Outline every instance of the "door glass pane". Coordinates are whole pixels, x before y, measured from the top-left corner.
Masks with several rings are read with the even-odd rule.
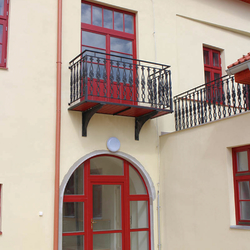
[[[131,229],[144,228],[148,228],[148,205],[147,201],[130,201],[130,227]]]
[[[93,185],[93,231],[106,230],[117,230],[121,229],[122,225],[121,224],[121,186],[119,185]]]
[[[247,151],[242,151],[244,152],[238,152],[237,155],[237,168],[238,172],[244,171],[248,171],[248,160]]]
[[[82,164],[76,169],[70,178],[66,186],[65,190],[64,195],[71,195],[84,194],[84,187],[83,183],[84,177],[84,164]]]
[[[84,203],[82,202],[64,202],[63,205],[63,232],[75,232],[84,231]]]
[[[83,235],[80,235],[76,236],[63,236],[63,244],[62,249],[65,250],[84,250],[84,237]]]
[[[130,166],[129,169],[129,178],[130,194],[147,194],[146,189],[142,180],[141,179],[141,178],[137,172],[134,168]]]
[[[207,83],[211,81],[211,77],[210,72],[206,71],[205,72],[205,83]]]
[[[92,8],[93,14],[93,25],[100,26],[102,26],[102,8],[97,7],[93,6]]]
[[[82,31],[82,44],[85,45],[94,47],[104,49],[106,49],[106,37],[107,36],[85,31]]]
[[[90,160],[90,174],[93,175],[123,175],[124,171],[123,170],[123,161],[119,159],[114,157],[103,156],[101,157],[97,157]]]
[[[240,204],[240,214],[241,220],[250,220],[250,201],[241,201]]]
[[[209,55],[209,51],[204,50],[203,52],[204,60],[204,64],[209,65],[210,64]]]
[[[93,250],[121,250],[122,248],[122,234],[120,233],[116,233],[112,234],[99,234],[93,235]]]
[[[84,23],[91,24],[91,6],[87,4],[83,3],[81,5],[81,22]]]
[[[111,10],[104,9],[104,27],[106,28],[113,29],[113,14]]]
[[[131,15],[124,14],[125,20],[125,32],[133,34],[134,32],[133,26],[134,28],[133,20],[133,16]]]
[[[213,51],[213,66],[219,67],[219,54],[218,53],[214,53]]]
[[[131,250],[147,250],[149,249],[148,236],[148,232],[146,231],[142,231],[138,232],[131,232]]]
[[[123,14],[119,12],[114,12],[114,29],[119,31],[123,31]]]
[[[125,53],[130,54],[132,54],[132,41],[111,37],[111,50],[113,51]]]
[[[240,200],[243,200],[250,199],[250,194],[249,181],[241,181],[243,182],[239,182],[239,190]]]
[[[3,25],[0,25],[0,43],[2,43],[3,39]]]
[[[0,15],[3,15],[4,13],[4,0],[0,0]]]

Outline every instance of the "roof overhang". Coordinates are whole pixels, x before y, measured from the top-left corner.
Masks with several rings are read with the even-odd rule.
[[[226,71],[229,76],[234,75],[240,72],[248,69],[249,71],[250,69],[250,60],[249,60],[247,61],[246,61],[237,65],[234,66],[227,69]]]

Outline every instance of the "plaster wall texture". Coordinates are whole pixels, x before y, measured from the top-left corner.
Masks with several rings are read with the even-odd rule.
[[[2,194],[2,227],[3,233],[0,237],[0,249],[52,249],[53,235],[54,170],[56,95],[56,41],[57,1],[42,0],[38,1],[26,0],[24,6],[23,1],[10,1],[9,20],[7,69],[0,69],[0,106],[3,107],[0,112],[0,128],[2,132],[0,147],[0,181],[3,185]],[[171,65],[173,75],[173,91],[176,95],[180,90],[185,90],[203,82],[202,43],[227,51],[224,55],[224,67],[237,59],[242,54],[248,52],[249,30],[248,23],[250,6],[240,1],[209,1],[211,5],[204,0],[199,1],[191,0],[187,1],[161,0],[141,0],[135,1],[109,0],[101,3],[136,13],[137,31],[137,55],[139,59],[149,60]],[[87,137],[81,137],[81,113],[68,111],[70,72],[68,68],[68,62],[80,53],[81,35],[81,2],[77,0],[63,1],[62,74],[62,100],[61,165],[60,180],[62,181],[71,166],[79,159],[85,155],[97,150],[106,150],[106,143],[109,137],[116,136],[121,142],[121,151],[136,158],[145,168],[151,178],[156,188],[159,181],[159,141],[158,134],[162,131],[172,131],[174,123],[171,115],[156,120],[148,121],[141,130],[140,141],[134,141],[134,118],[116,117],[98,114],[94,115],[89,124]],[[213,23],[231,26],[240,32],[220,29],[181,17],[176,14]],[[155,236],[157,235],[156,212],[156,200],[154,205]],[[44,212],[43,218],[38,216],[39,210]],[[155,237],[155,249],[158,242]],[[225,34],[226,40],[220,34]]]
[[[235,223],[234,195],[232,165],[232,156],[231,149],[234,147],[245,145],[250,143],[250,137],[248,131],[248,125],[250,121],[250,112],[207,124],[162,136],[160,140],[161,152],[161,199],[164,210],[161,214],[162,222],[162,244],[168,249],[190,249],[194,250],[202,249],[206,250],[215,249],[227,250],[234,249],[249,249],[249,230],[230,229]]]

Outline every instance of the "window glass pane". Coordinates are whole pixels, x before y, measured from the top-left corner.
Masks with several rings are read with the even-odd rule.
[[[134,33],[133,22],[133,16],[131,15],[124,14],[125,20],[125,32],[133,34]]]
[[[63,232],[73,232],[84,231],[84,203],[82,202],[64,202],[63,205]]]
[[[112,51],[121,52],[129,54],[132,54],[132,41],[111,37],[111,49]]]
[[[84,45],[91,46],[103,49],[106,49],[106,37],[107,36],[85,31],[82,31],[82,44]]]
[[[243,200],[250,199],[250,194],[249,181],[242,181],[244,182],[239,182],[239,190],[240,200]]]
[[[93,14],[93,25],[100,26],[102,26],[102,8],[97,7],[93,6],[92,8]]]
[[[216,73],[214,73],[214,79],[216,79],[220,78],[220,74]]]
[[[240,216],[241,220],[250,220],[250,201],[241,201],[240,204]]]
[[[238,152],[237,155],[237,168],[238,172],[244,171],[248,171],[248,162],[247,151],[242,151],[244,152]]]
[[[93,250],[117,250],[122,249],[122,234],[120,233],[114,233],[110,234],[97,234],[93,235]]]
[[[205,71],[205,83],[207,83],[211,81],[211,75],[209,71]]]
[[[3,39],[3,25],[0,25],[0,43],[2,43]]]
[[[203,52],[204,60],[204,64],[210,65],[208,64],[210,64],[209,55],[209,51],[204,50]]]
[[[123,14],[119,12],[114,12],[114,29],[119,31],[123,31]]]
[[[66,186],[65,190],[64,195],[83,194],[84,194],[84,187],[83,183],[84,177],[84,164],[82,164],[76,169],[70,178]]]
[[[122,228],[121,221],[121,185],[93,185],[93,231],[108,230],[119,230]]]
[[[123,161],[119,159],[114,157],[103,156],[101,157],[92,158],[90,161],[90,174],[93,175],[123,175]]]
[[[80,250],[78,249],[84,250],[84,237],[83,235],[80,235],[76,236],[63,236],[63,244],[62,249],[65,250]]]
[[[138,232],[131,232],[130,237],[131,235],[131,250],[147,250],[149,249],[148,236],[148,232],[146,231],[142,231]]]
[[[113,29],[113,12],[110,10],[104,9],[104,27],[106,28]]]
[[[148,209],[147,205],[148,205],[147,201],[130,201],[130,227],[131,229],[144,228],[148,228]]]
[[[81,22],[84,23],[91,24],[91,6],[87,4],[83,3],[81,5]]]
[[[218,53],[214,53],[213,51],[213,66],[219,67],[219,54]]]
[[[142,180],[141,179],[141,178],[137,172],[134,168],[130,166],[129,169],[129,177],[130,184],[129,182],[130,188],[130,194],[147,194],[146,189]]]

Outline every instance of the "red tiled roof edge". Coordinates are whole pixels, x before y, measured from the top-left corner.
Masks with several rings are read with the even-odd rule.
[[[250,3],[250,0],[240,0],[247,3]]]
[[[239,65],[239,64],[244,62],[250,60],[250,52],[246,55],[242,55],[244,56],[239,59],[234,63],[228,66],[227,68],[230,68],[234,66]]]

